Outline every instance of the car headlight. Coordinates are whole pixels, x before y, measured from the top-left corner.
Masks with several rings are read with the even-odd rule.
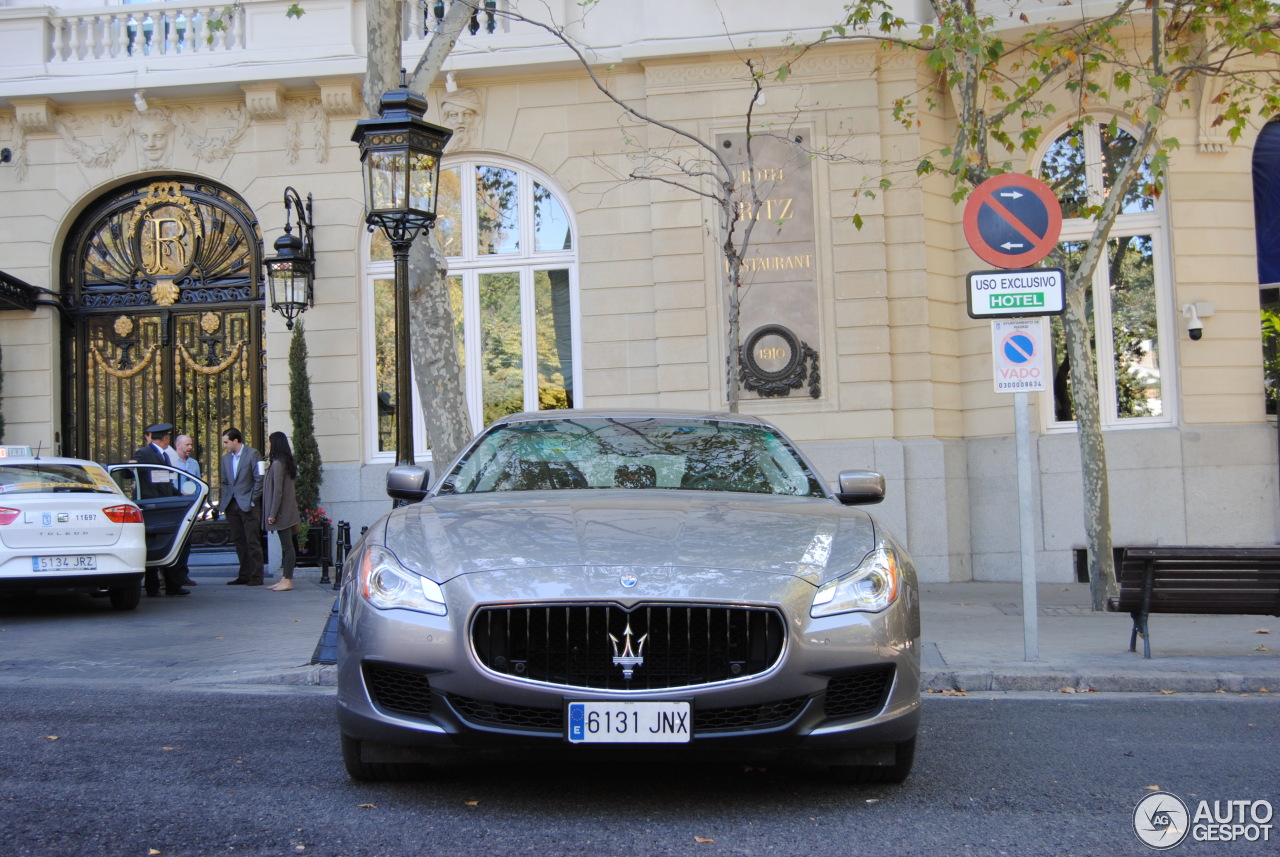
[[[816,593],[811,608],[810,615],[815,618],[850,612],[878,612],[888,607],[896,598],[900,584],[900,571],[893,549],[881,547],[870,553],[854,571],[821,586]]]
[[[445,615],[447,611],[441,587],[435,582],[405,569],[391,552],[377,546],[371,546],[363,552],[358,571],[358,585],[361,596],[373,606],[380,609],[400,608],[436,615]]]

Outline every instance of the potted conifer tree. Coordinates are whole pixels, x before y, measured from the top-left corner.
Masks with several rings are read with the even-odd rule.
[[[331,537],[331,522],[319,501],[319,488],[323,478],[322,463],[314,431],[314,412],[310,389],[310,380],[307,366],[308,354],[303,321],[295,322],[289,351],[290,389],[290,415],[293,426],[292,446],[297,470],[296,496],[301,518],[301,524],[298,536],[298,564],[307,566],[326,565]]]

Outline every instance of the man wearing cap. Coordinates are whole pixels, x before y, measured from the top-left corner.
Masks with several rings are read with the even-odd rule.
[[[135,462],[146,464],[171,465],[168,451],[173,426],[168,423],[159,423],[149,426],[145,431],[145,444],[134,452],[133,458]],[[144,479],[141,486],[140,497],[144,499],[177,495],[176,489],[170,480],[156,482],[149,479]]]
[[[146,443],[134,453],[133,460],[139,464],[170,465],[168,450],[173,426],[167,422],[150,425],[145,431]],[[191,593],[182,587],[185,571],[174,566],[168,566],[160,570],[148,565],[145,571],[144,584],[147,595],[154,597],[160,595],[160,577],[163,572],[165,594],[169,596],[185,596]],[[167,479],[156,481],[143,477],[140,486],[140,499],[176,496],[177,490],[172,481]]]

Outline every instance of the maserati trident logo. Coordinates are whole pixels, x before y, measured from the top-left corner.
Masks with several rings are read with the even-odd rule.
[[[640,667],[644,662],[643,649],[649,635],[646,633],[637,640],[633,639],[633,633],[628,620],[621,643],[615,635],[609,633],[614,655],[612,660],[615,665],[622,667],[624,679],[630,680],[636,668]]]
[[[636,586],[638,582],[638,576],[632,572],[622,573],[620,580],[623,587],[630,588]]]

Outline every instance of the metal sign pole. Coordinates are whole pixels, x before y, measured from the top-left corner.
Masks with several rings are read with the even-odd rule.
[[[1034,506],[1028,392],[1047,392],[1049,339],[1046,316],[1061,314],[1065,301],[1065,273],[1060,269],[1017,269],[1040,262],[1057,246],[1062,224],[1062,209],[1053,189],[1036,177],[1008,172],[985,180],[974,190],[966,204],[962,225],[968,245],[980,259],[1005,270],[972,272],[967,279],[969,315],[974,318],[1009,319],[1008,327],[993,319],[993,368],[996,393],[1012,392],[1015,396],[1015,416],[1025,661],[1038,660],[1038,619],[1033,512]],[[1033,317],[1039,324],[1033,328],[1024,322]]]
[[[1020,527],[1024,646],[1024,661],[1036,661],[1038,657],[1038,616],[1034,535],[1032,469],[1030,439],[1028,393],[1015,392],[1015,426],[1018,481],[1019,520]]]

